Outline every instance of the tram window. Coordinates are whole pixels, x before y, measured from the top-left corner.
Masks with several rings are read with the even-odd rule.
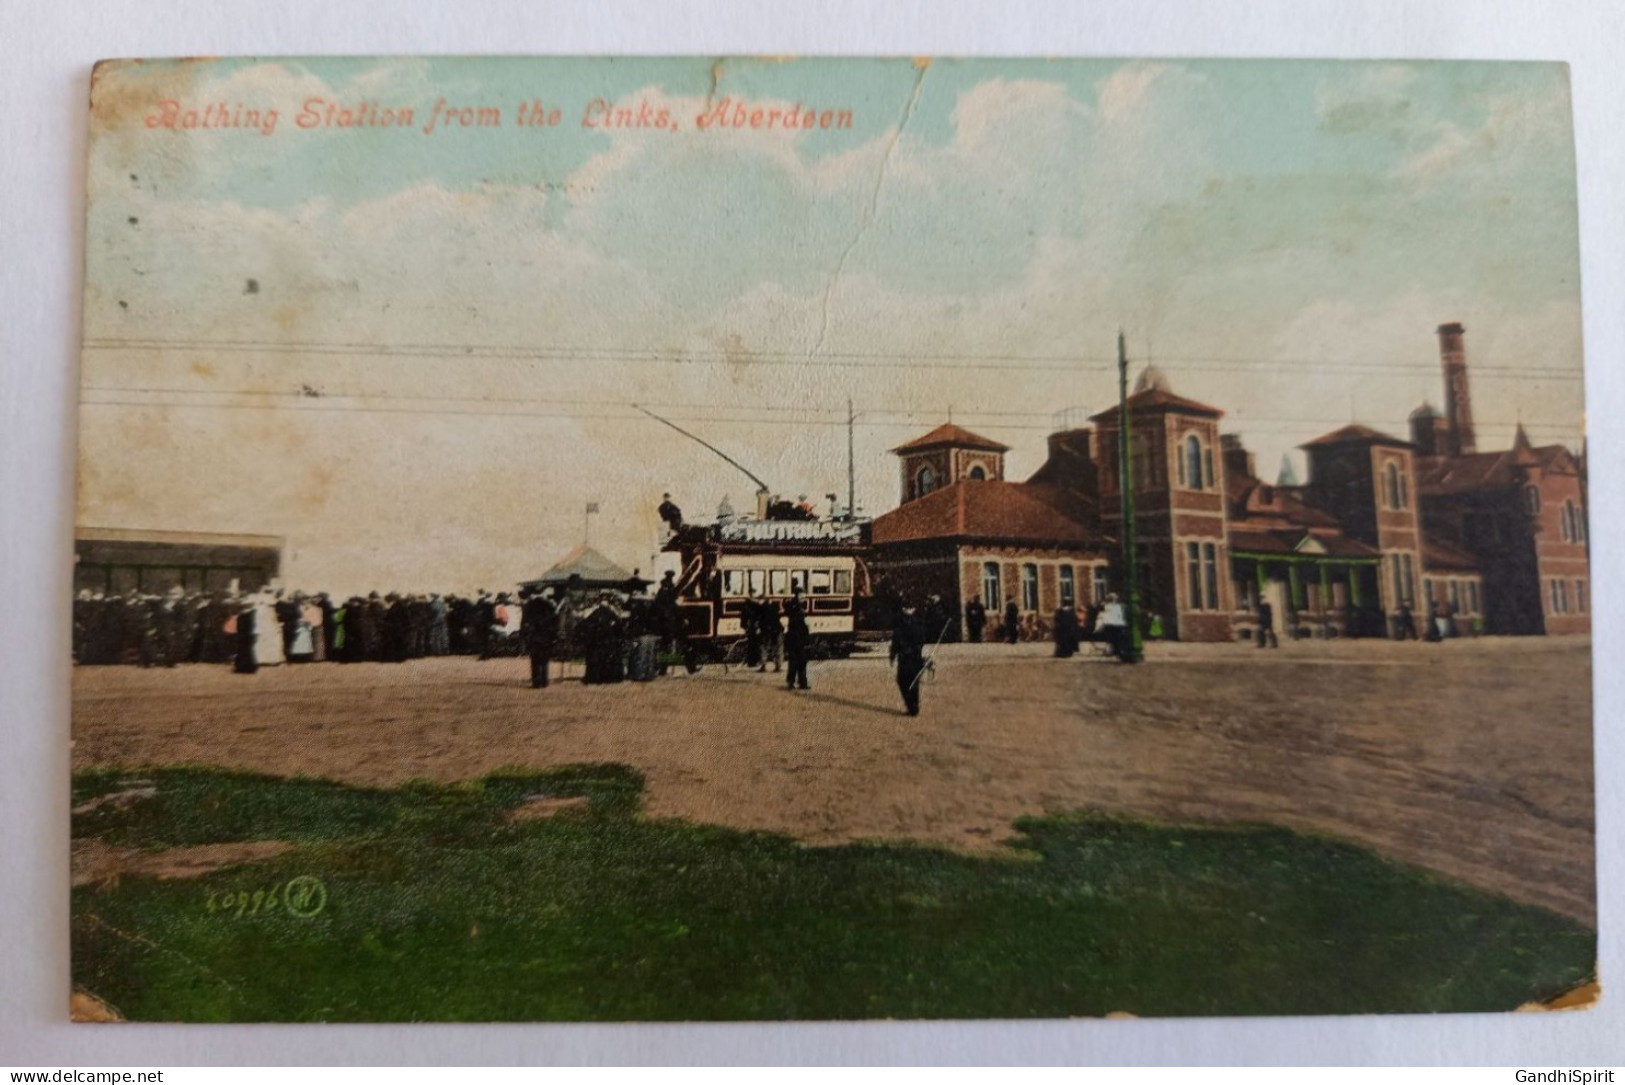
[[[852,595],[852,574],[851,570],[838,569],[833,572],[833,590],[836,595]]]
[[[776,596],[783,596],[788,594],[788,571],[781,569],[773,569],[770,574],[770,587],[769,594]]]
[[[727,596],[739,596],[745,594],[745,576],[743,570],[728,569],[723,572],[723,594]]]
[[[764,592],[766,580],[766,571],[761,569],[749,569],[748,574],[748,589],[759,596]]]
[[[790,581],[792,589],[800,588],[803,593],[807,593],[807,572],[804,570],[790,570]]]
[[[810,572],[809,579],[811,595],[826,595],[831,593],[831,572],[827,569],[815,569]]]

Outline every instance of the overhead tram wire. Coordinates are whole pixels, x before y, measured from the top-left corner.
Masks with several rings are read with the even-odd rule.
[[[497,411],[471,409],[320,405],[322,399],[295,394],[288,398],[300,402],[287,404],[166,402],[111,399],[82,401],[84,406],[196,410],[275,410],[317,414],[384,414],[497,418],[571,419],[587,421],[645,421],[647,416],[631,412],[635,405],[605,401],[602,405],[613,409],[596,411],[555,410]],[[1346,424],[1346,418],[1324,419],[1262,417],[1238,419],[1237,433],[1250,430],[1295,431],[1309,439]],[[796,426],[840,429],[848,425],[846,418],[775,419],[679,415],[677,421],[725,426]],[[916,411],[872,412],[902,416],[888,419],[862,418],[854,425],[868,429],[894,429],[923,424],[937,414],[929,408]],[[1576,437],[1580,431],[1557,422],[1522,421],[1532,438],[1566,441]],[[1047,422],[1025,423],[994,421],[978,424],[989,430],[1053,433],[1053,426]],[[1511,427],[1518,423],[1478,419],[1480,428]],[[1403,424],[1376,418],[1375,423],[1403,430]],[[983,416],[971,413],[962,417],[972,420]]]
[[[841,368],[891,368],[933,370],[984,370],[996,372],[1074,372],[1080,363],[1110,364],[1112,359],[1084,355],[902,354],[883,352],[820,352],[815,360],[802,353],[779,351],[676,350],[652,348],[546,347],[464,344],[299,343],[233,340],[86,339],[83,346],[93,350],[161,351],[368,357],[537,361],[598,361],[616,364],[688,364],[798,366]],[[1163,356],[1160,361],[1193,372],[1247,373],[1276,371],[1300,374],[1305,366],[1337,371],[1421,376],[1434,363],[1340,361],[1304,357],[1238,358],[1218,356]],[[1576,381],[1584,378],[1582,370],[1531,370],[1530,366],[1478,364],[1471,367],[1474,377]]]
[[[135,386],[91,385],[82,389],[86,396],[177,396],[282,400],[288,403],[206,403],[157,399],[84,399],[86,405],[171,406],[186,408],[225,407],[235,409],[295,409],[293,403],[310,410],[338,412],[374,410],[387,413],[447,413],[439,410],[411,411],[404,408],[369,406],[374,403],[485,404],[500,407],[592,407],[637,410],[641,407],[621,399],[581,398],[574,399],[383,393],[324,392],[319,390],[144,387]],[[846,410],[800,404],[734,403],[699,402],[647,403],[663,412],[704,412],[683,414],[681,421],[760,424],[845,425]],[[1053,411],[983,410],[955,412],[959,417],[992,428],[1054,430]],[[1231,410],[1229,417],[1240,428],[1289,427],[1314,429],[1347,425],[1347,417],[1278,416]],[[860,426],[875,427],[911,424],[914,420],[934,418],[939,412],[931,406],[915,408],[865,408]],[[1522,419],[1526,428],[1568,430],[1575,424],[1559,419]],[[544,416],[616,417],[639,418],[631,414],[596,411],[547,411]],[[1408,429],[1408,417],[1373,414],[1366,421]],[[471,413],[523,416],[521,411],[492,410]],[[1480,420],[1484,426],[1513,425],[1518,421]],[[794,415],[799,417],[767,421],[760,414]],[[344,401],[363,400],[363,406],[353,406]],[[1022,424],[1019,419],[1033,420],[1034,424]]]

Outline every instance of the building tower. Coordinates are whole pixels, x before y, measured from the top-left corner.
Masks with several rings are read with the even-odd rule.
[[[1009,447],[981,436],[949,422],[916,439],[891,450],[900,460],[901,476],[900,499],[902,504],[923,497],[937,489],[962,481],[1004,481],[1004,456]]]
[[[1131,414],[1130,462],[1135,494],[1135,527],[1139,580],[1145,614],[1157,614],[1168,634],[1184,641],[1231,640],[1233,593],[1226,533],[1225,473],[1228,466],[1218,430],[1221,410],[1173,393],[1166,375],[1153,366],[1146,368],[1127,402]],[[1099,502],[1104,530],[1111,535],[1122,531],[1119,443],[1121,420],[1117,406],[1095,415]]]
[[[1468,455],[1477,451],[1472,417],[1463,337],[1465,330],[1461,323],[1440,324],[1436,330],[1439,337],[1446,398],[1446,416],[1449,426],[1449,443],[1447,451],[1450,455]]]

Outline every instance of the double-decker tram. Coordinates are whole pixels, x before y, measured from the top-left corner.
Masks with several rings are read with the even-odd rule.
[[[845,509],[837,508],[835,494],[829,494],[829,514],[820,518],[804,496],[796,503],[779,499],[764,480],[710,442],[641,406],[636,409],[714,453],[749,478],[756,487],[756,506],[753,515],[735,516],[725,503],[712,525],[688,524],[668,498],[660,511],[671,532],[663,548],[679,555],[681,571],[676,580],[678,620],[690,648],[703,646],[713,657],[726,658],[728,648],[746,638],[745,616],[752,600],[777,602],[781,615],[792,596],[800,596],[816,655],[845,655],[855,644],[858,617],[873,590],[865,558],[870,545],[870,520],[857,515],[852,454],[853,413],[848,402],[848,491]]]
[[[781,611],[798,590],[818,655],[849,654],[855,640],[857,613],[872,589],[864,557],[868,548],[867,522],[848,518],[812,519],[763,519],[736,519],[706,526],[686,525],[665,546],[680,555],[682,571],[678,578],[678,612],[689,643],[709,643],[712,655],[722,655],[732,643],[745,638],[744,617],[750,599],[775,601]]]

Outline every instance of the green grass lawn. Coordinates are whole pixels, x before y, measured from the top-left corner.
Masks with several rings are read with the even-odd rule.
[[[499,773],[468,784],[376,790],[190,768],[78,775],[75,802],[149,780],[157,795],[77,815],[74,834],[144,848],[277,838],[298,845],[281,856],[182,881],[134,877],[73,891],[74,980],[131,1019],[209,1021],[374,1021],[1007,1017],[1090,1015],[1271,1014],[1506,1010],[1592,978],[1597,935],[1579,923],[1386,860],[1363,848],[1274,828],[1165,826],[1087,815],[1024,820],[1008,856],[977,858],[920,846],[871,844],[812,849],[781,836],[642,817],[640,777],[621,765]],[[252,897],[305,875],[321,880],[326,902],[308,917]],[[586,796],[588,804],[541,820],[507,823],[506,810],[537,795]]]

